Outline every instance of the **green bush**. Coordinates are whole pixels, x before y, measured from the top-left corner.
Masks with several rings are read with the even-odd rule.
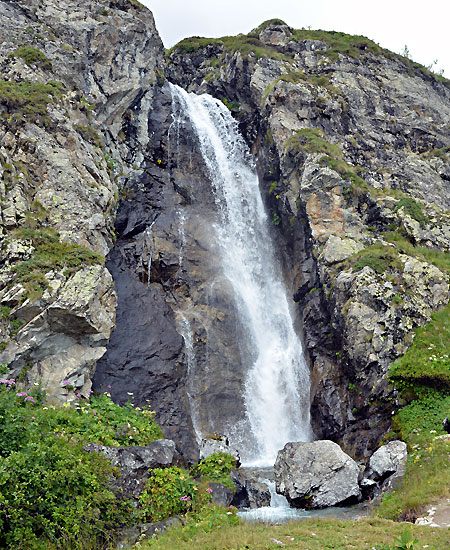
[[[236,459],[227,453],[219,452],[220,453],[215,453],[203,459],[196,465],[191,468],[191,474],[194,476],[200,476],[205,478],[209,481],[225,484],[225,486],[234,491],[235,486],[230,477],[230,472],[236,468]]]
[[[117,501],[108,488],[108,481],[115,472],[107,460],[96,453],[87,453],[82,450],[86,441],[95,440],[104,443],[105,439],[82,429],[86,424],[76,423],[75,419],[85,420],[89,415],[80,407],[76,408],[58,409],[45,406],[43,393],[38,386],[33,392],[20,390],[12,378],[0,378],[0,547],[14,549],[74,548],[83,550],[89,544],[101,543],[108,539],[114,527],[123,524],[132,511],[129,504]],[[118,427],[123,421],[120,411],[112,418],[113,405],[107,405],[105,396],[93,401],[100,410],[106,406],[111,416],[105,419],[95,418],[95,422],[111,423]],[[59,429],[62,425],[78,427],[66,431]],[[127,413],[130,423],[133,421],[131,413]]]
[[[139,499],[142,511],[142,517],[147,521],[159,521],[180,514],[185,513],[190,510],[195,502],[197,489],[195,482],[188,473],[175,466],[166,469],[158,468],[150,471],[151,475],[147,481],[146,486]]]

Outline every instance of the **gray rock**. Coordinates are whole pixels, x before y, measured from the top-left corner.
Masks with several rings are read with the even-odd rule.
[[[408,454],[406,443],[396,440],[388,443],[379,448],[371,457],[369,462],[370,474],[371,479],[381,480],[399,471],[403,472],[405,468]]]
[[[231,504],[239,509],[248,508],[258,508],[271,505],[270,504],[271,497],[269,487],[263,482],[247,477],[246,473],[243,470],[231,471],[231,478],[235,484],[236,488]]]
[[[179,457],[173,440],[156,440],[145,446],[117,447],[104,446],[94,443],[89,443],[83,448],[88,452],[95,452],[100,453],[106,457],[112,464],[120,470],[120,476],[111,480],[111,488],[118,497],[125,500],[129,498],[137,499],[140,494],[145,487],[145,483],[149,476],[149,470],[156,468],[164,468],[179,463]]]
[[[278,454],[274,469],[275,469],[276,491],[286,497],[294,507],[321,508],[341,504],[347,501],[357,500],[361,495],[358,483],[360,472],[359,467],[353,459],[344,453],[335,442],[324,440],[320,440],[309,443],[294,442],[286,444]]]
[[[210,482],[209,486],[212,490],[212,502],[217,505],[224,507],[226,507],[230,505],[233,499],[233,492],[221,483],[216,483]]]

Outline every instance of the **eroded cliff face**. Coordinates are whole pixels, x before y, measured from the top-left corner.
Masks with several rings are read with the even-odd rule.
[[[396,406],[395,394],[387,382],[387,367],[410,346],[415,328],[429,321],[431,313],[448,303],[448,276],[425,260],[425,248],[447,252],[449,245],[450,166],[448,161],[450,105],[449,87],[407,61],[381,49],[366,39],[330,33],[295,31],[279,21],[270,21],[246,36],[222,39],[187,39],[174,48],[169,55],[168,78],[197,93],[207,92],[223,100],[232,109],[257,160],[263,192],[272,217],[275,238],[284,254],[285,277],[303,318],[304,336],[313,374],[312,394],[314,427],[318,436],[339,440],[354,457],[364,455],[389,427],[390,410]]]
[[[130,149],[122,130],[124,120],[133,117],[136,101],[140,104],[138,129],[143,138],[140,144],[144,149],[148,139],[147,113],[152,103],[158,71],[164,67],[163,50],[151,13],[136,3],[120,0],[114,2],[71,0],[62,2],[20,0],[0,2],[2,41],[0,48],[1,81],[0,86],[0,244],[2,252],[0,266],[0,301],[2,308],[0,324],[0,362],[7,364],[11,374],[26,383],[41,383],[54,400],[73,400],[76,394],[88,397],[96,362],[104,353],[115,321],[116,299],[112,278],[103,261],[115,242],[114,223],[120,177],[140,172],[141,151],[138,147]]]

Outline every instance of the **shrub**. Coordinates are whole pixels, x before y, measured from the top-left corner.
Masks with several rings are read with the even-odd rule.
[[[118,502],[108,488],[108,482],[114,470],[106,459],[95,453],[83,452],[84,443],[93,439],[105,442],[94,433],[82,428],[90,427],[82,422],[88,417],[82,407],[62,409],[43,407],[43,394],[38,386],[33,392],[19,391],[14,379],[0,378],[0,547],[17,549],[70,548],[86,548],[86,538],[92,543],[105,540],[114,527],[125,522],[125,516],[131,517],[131,509],[128,503]],[[115,417],[102,422],[117,424],[123,419],[118,411]],[[78,427],[67,432],[54,428],[64,425]],[[105,396],[94,404],[103,406],[107,400]],[[109,407],[112,415],[113,408],[121,409],[117,404]],[[101,418],[95,418],[95,422],[101,422]],[[76,419],[82,420],[77,425]]]
[[[219,452],[220,453],[215,453],[203,459],[196,465],[191,468],[191,474],[194,476],[198,476],[205,477],[207,480],[223,484],[234,491],[235,487],[229,475],[232,470],[236,469],[236,459],[227,453]]]
[[[107,489],[108,480],[113,472],[111,465],[105,459],[94,453],[85,453],[80,444],[71,443],[62,438],[51,436],[27,442],[18,452],[14,452],[5,458],[0,458],[0,546],[17,549],[42,548],[43,541],[47,541],[81,549],[86,547],[83,539],[104,539],[108,532],[118,523],[122,522],[126,506],[117,502],[113,494]]]
[[[151,475],[147,481],[145,490],[142,493],[139,500],[142,510],[142,516],[147,521],[159,521],[178,514],[184,513],[191,509],[194,500],[195,502],[197,488],[193,479],[185,472],[179,468],[174,466],[166,469],[158,468],[151,470]]]

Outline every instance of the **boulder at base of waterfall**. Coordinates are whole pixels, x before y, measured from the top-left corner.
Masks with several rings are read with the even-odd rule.
[[[213,436],[202,439],[199,450],[200,458],[201,460],[215,453],[228,453],[236,459],[236,467],[239,467],[241,463],[239,453],[237,449],[230,446],[228,438],[224,435],[213,434]]]
[[[234,482],[236,489],[231,504],[239,509],[249,508],[253,509],[271,505],[270,504],[271,498],[269,487],[263,482],[248,478],[243,471],[232,471],[230,475],[233,482]]]
[[[353,459],[342,451],[338,444],[328,440],[321,440],[308,443],[296,442],[287,443],[283,449],[279,451],[274,468],[277,493],[284,495],[293,507],[322,508],[358,500],[361,495],[358,483],[360,472],[359,467]]]
[[[176,449],[174,441],[162,439],[151,442],[146,446],[114,447],[100,445],[96,443],[89,443],[84,447],[84,451],[101,453],[116,467],[120,469],[120,477],[111,479],[110,488],[120,499],[137,499],[144,488],[145,483],[149,476],[149,469],[162,468],[180,464],[180,457]]]
[[[404,470],[406,463],[408,453],[407,452],[407,444],[398,440],[394,440],[379,448],[371,457],[369,463],[369,478],[377,480],[384,479],[400,470]]]
[[[212,491],[212,502],[219,506],[226,507],[230,505],[233,499],[233,492],[221,483],[210,482],[209,487]]]

